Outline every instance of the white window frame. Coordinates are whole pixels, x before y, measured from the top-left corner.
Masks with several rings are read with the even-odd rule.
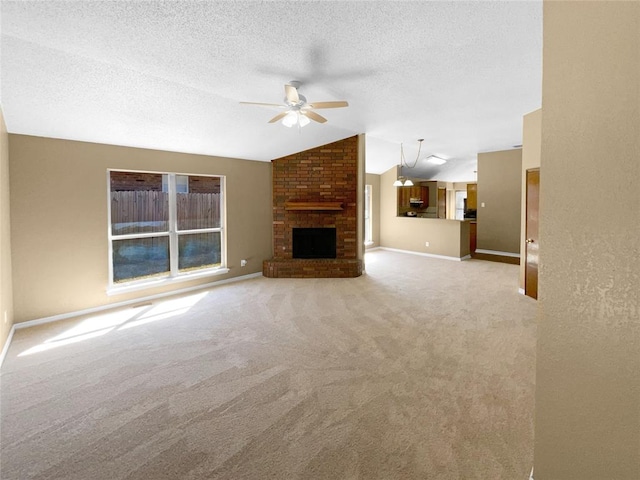
[[[372,185],[365,185],[364,196],[365,206],[364,225],[365,229],[364,236],[364,242],[365,246],[373,245],[373,215],[372,206],[373,208],[372,199]]]
[[[224,274],[229,272],[227,265],[226,210],[226,176],[219,175],[150,171],[115,169],[107,169],[107,200],[108,210],[107,225],[108,247],[108,281],[107,294],[111,295],[179,282],[191,280],[201,277]],[[169,210],[168,231],[117,235],[112,235],[111,212],[111,172],[140,173],[168,175]],[[176,185],[176,177],[181,175],[214,177],[220,179],[220,227],[186,230],[178,230],[177,224]],[[166,275],[150,279],[134,280],[118,283],[113,283],[113,242],[119,240],[150,238],[169,237],[169,271]],[[209,233],[212,232],[220,232],[221,262],[219,267],[200,269],[189,272],[180,272],[178,266],[178,242],[179,236],[197,233]]]
[[[467,191],[465,190],[456,190],[455,193],[455,201],[454,205],[455,213],[455,219],[460,220],[464,220],[464,207],[458,208],[458,200],[460,196],[463,200],[467,198]]]

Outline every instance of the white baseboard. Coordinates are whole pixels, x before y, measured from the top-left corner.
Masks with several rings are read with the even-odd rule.
[[[232,283],[262,276],[262,272],[256,272],[256,273],[240,276],[209,283],[148,296],[140,297],[130,300],[112,303],[95,307],[42,318],[13,324],[15,329],[21,329],[58,321],[79,316],[103,311],[154,300],[166,297],[178,295],[193,291],[205,289],[225,284]]]
[[[404,250],[387,247],[379,247],[380,249],[390,251],[415,255],[436,258],[457,261],[461,261],[465,259],[471,258],[471,256],[467,255],[463,257],[456,257],[433,254]]]
[[[490,250],[482,249],[476,249],[475,252],[478,253],[492,255],[505,256],[509,257],[520,258],[520,254],[518,253],[507,252]]]
[[[518,291],[519,294],[524,295],[525,295],[525,290],[523,288],[519,288]]]
[[[10,330],[9,334],[6,340],[1,353],[0,354],[0,367],[2,366],[12,340],[15,330],[15,325],[13,325]]]

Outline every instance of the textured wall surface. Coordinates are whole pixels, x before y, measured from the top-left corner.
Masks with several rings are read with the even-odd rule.
[[[535,480],[611,479],[628,480],[640,478],[640,238],[640,2],[545,2],[540,217],[540,273],[535,426]]]
[[[477,215],[478,219],[477,248],[501,252],[520,253],[520,218],[522,149],[509,150],[483,153],[478,153],[478,172]]]
[[[23,321],[90,308],[261,271],[262,261],[271,255],[271,187],[269,163],[149,150],[18,135],[10,135],[11,198],[14,304],[16,321]],[[107,168],[217,175],[226,176],[226,192],[227,264],[231,271],[227,274],[142,290],[134,293],[107,296],[108,266]],[[240,259],[248,259],[248,266],[240,268]]]
[[[13,321],[12,278],[11,246],[10,229],[10,192],[9,169],[8,136],[1,109],[0,111],[0,349],[1,351],[9,334]]]

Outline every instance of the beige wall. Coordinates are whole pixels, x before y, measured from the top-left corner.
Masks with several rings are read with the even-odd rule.
[[[367,173],[365,183],[372,186],[372,236],[373,244],[368,246],[367,248],[373,248],[380,245],[380,175]]]
[[[520,288],[525,289],[525,268],[526,264],[525,260],[526,244],[526,179],[527,169],[540,168],[541,142],[541,123],[542,115],[541,108],[524,116],[523,121],[522,173],[521,190],[521,222],[520,251],[522,254],[520,265]]]
[[[9,154],[11,174],[11,199],[14,311],[16,323],[90,308],[262,271],[262,260],[272,257],[271,191],[271,163],[239,160],[16,135],[9,135]],[[107,296],[108,271],[107,210],[107,168],[225,175],[227,192],[227,258],[229,273],[126,294]],[[248,259],[248,266],[240,268],[240,259]]]
[[[522,149],[515,149],[502,151],[478,153],[477,234],[477,249],[520,254],[520,221]],[[481,207],[484,201],[486,207]]]
[[[13,323],[12,276],[10,221],[10,193],[8,135],[1,109],[0,110],[0,352],[7,339]]]
[[[625,480],[640,479],[640,186],[640,2],[549,2],[544,2],[544,26],[540,230],[540,267],[535,430],[535,480],[611,479]]]
[[[380,176],[380,246],[385,247],[437,255],[459,258],[469,254],[469,227],[468,222],[441,219],[397,217],[397,197],[396,188],[392,185],[396,177],[396,166]],[[426,241],[430,243],[429,247],[424,246]]]

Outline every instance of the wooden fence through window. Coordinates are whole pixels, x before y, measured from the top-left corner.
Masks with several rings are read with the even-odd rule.
[[[116,191],[111,193],[111,216],[112,234],[117,235],[168,231],[169,209],[169,193],[160,191]],[[220,193],[177,193],[176,199],[178,230],[190,230],[220,227]]]

